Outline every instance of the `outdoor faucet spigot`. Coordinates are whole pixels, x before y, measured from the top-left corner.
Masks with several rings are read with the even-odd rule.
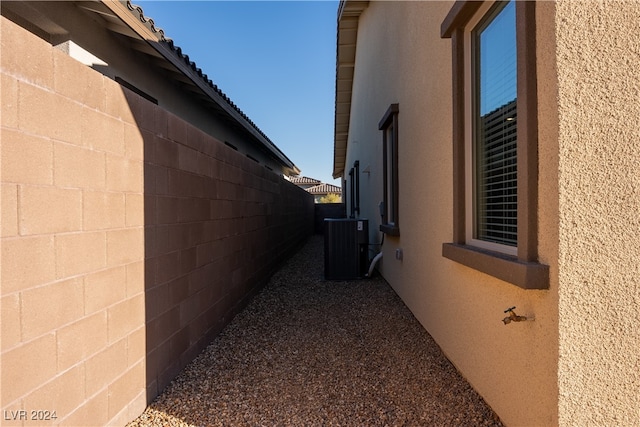
[[[526,321],[528,317],[524,316],[520,316],[518,315],[513,311],[516,307],[514,306],[509,308],[504,311],[504,313],[509,313],[509,316],[505,317],[502,321],[506,325],[513,321],[515,322]]]

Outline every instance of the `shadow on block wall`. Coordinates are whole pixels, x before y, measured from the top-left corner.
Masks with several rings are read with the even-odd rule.
[[[200,352],[267,282],[277,267],[313,233],[314,202],[311,195],[164,109],[131,92],[124,90],[144,141],[145,307],[146,318],[147,398],[151,402],[189,362]]]
[[[314,218],[314,230],[315,234],[324,234],[324,219],[339,218],[346,218],[346,205],[343,203],[318,203],[315,205]]]
[[[87,17],[87,10],[72,2],[9,3],[0,16],[2,50],[0,72],[2,83],[1,146],[2,215],[0,239],[0,309],[2,316],[0,403],[4,425],[23,425],[29,408],[55,411],[56,422],[65,425],[124,425],[135,417],[222,328],[266,282],[276,267],[313,232],[313,196],[92,68],[7,17],[60,20],[50,28],[79,28],[91,46],[114,66],[134,64],[138,53],[128,51]],[[95,3],[96,11],[108,13],[102,6],[127,7],[119,2]],[[139,74],[145,79],[155,75],[142,67]],[[234,129],[239,140],[242,130]]]

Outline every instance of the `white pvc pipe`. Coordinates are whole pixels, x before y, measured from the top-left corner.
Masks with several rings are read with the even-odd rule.
[[[367,274],[366,277],[370,277],[377,262],[382,258],[383,254],[384,253],[380,252],[374,257],[371,263]]]

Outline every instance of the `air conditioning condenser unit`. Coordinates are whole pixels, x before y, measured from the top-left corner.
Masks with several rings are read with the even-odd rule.
[[[325,244],[324,248],[325,266],[325,280],[350,280],[364,277],[368,267],[368,220],[364,219],[324,219],[324,234]]]

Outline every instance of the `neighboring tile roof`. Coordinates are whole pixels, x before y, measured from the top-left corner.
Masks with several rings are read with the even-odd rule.
[[[341,187],[326,183],[323,183],[306,189],[309,193],[314,194],[341,194],[342,190]]]
[[[313,178],[306,177],[292,176],[293,177],[289,177],[290,183],[291,182],[297,185],[316,185],[321,184],[321,181]]]
[[[156,26],[153,19],[144,15],[142,7],[134,4],[129,0],[120,0],[120,3],[124,3],[131,12],[152,33],[157,37],[158,42],[163,43],[207,85],[212,89],[231,107],[260,135],[270,144],[272,148],[281,154],[285,161],[289,162],[292,167],[295,168],[294,164],[248,116],[224,93],[211,81],[193,61],[190,61],[189,56],[183,53],[181,48],[175,45],[172,39],[166,37],[163,29]]]

